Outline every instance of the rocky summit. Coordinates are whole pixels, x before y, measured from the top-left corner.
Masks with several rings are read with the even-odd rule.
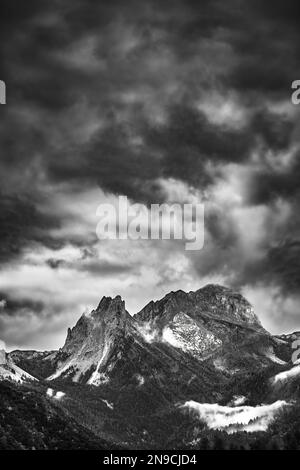
[[[125,340],[132,332],[133,319],[125,309],[125,303],[119,295],[113,299],[110,297],[103,297],[97,308],[87,315],[83,314],[73,329],[69,329],[65,343],[63,347],[59,352],[57,356],[57,371],[48,378],[51,380],[60,377],[68,378],[76,382],[83,382],[92,385],[98,385],[108,380],[108,372],[112,370],[114,363],[121,354],[122,344]]]
[[[144,358],[148,356],[159,361],[163,361],[163,355],[157,351],[163,348],[176,363],[175,356],[187,355],[200,362],[218,353],[233,337],[239,341],[251,334],[268,335],[262,327],[251,306],[244,297],[224,287],[209,285],[199,291],[186,293],[182,291],[172,292],[156,302],[150,302],[146,307],[133,317],[126,311],[125,302],[119,297],[103,297],[96,309],[87,314],[82,315],[74,328],[68,330],[66,341],[56,357],[56,370],[48,379],[64,378],[76,382],[97,385],[107,382],[115,375],[117,370],[127,368],[126,358],[134,357],[137,364],[145,362]]]

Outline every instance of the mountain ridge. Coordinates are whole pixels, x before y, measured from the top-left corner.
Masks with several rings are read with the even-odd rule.
[[[239,409],[244,413],[257,414],[264,410],[273,414],[268,422],[275,419],[274,403],[278,402],[288,409],[293,400],[297,400],[298,372],[291,360],[291,344],[297,335],[273,336],[264,329],[250,304],[240,293],[220,285],[209,285],[195,291],[185,292],[181,290],[169,293],[159,300],[150,302],[134,316],[130,315],[121,296],[102,298],[96,308],[80,316],[74,327],[68,329],[64,345],[57,351],[42,352],[28,351],[13,351],[7,357],[39,380],[29,385],[60,406],[103,439],[108,435],[117,445],[143,448],[174,442],[176,431],[174,427],[184,420],[183,435],[188,436],[200,429],[206,429],[202,422],[199,429],[197,413],[209,420],[211,409],[224,418],[233,415],[237,421],[228,429],[243,430],[243,426],[238,424],[238,412],[235,403],[247,403]],[[247,422],[244,429],[257,429]],[[193,409],[185,407],[185,403],[193,403]],[[257,417],[256,426],[264,427]],[[173,438],[167,437],[171,426]],[[262,403],[266,405],[257,409]]]
[[[99,303],[97,308],[88,314],[83,314],[73,328],[69,329],[64,346],[59,350],[57,359],[58,363],[57,371],[49,377],[49,381],[61,377],[71,377],[73,381],[85,382],[90,385],[96,385],[109,380],[109,375],[122,359],[123,352],[130,342],[132,351],[142,348],[149,351],[149,345],[163,343],[174,349],[182,349],[184,353],[192,355],[199,360],[213,352],[238,328],[244,333],[249,328],[264,334],[268,334],[262,327],[249,302],[240,294],[222,286],[214,285],[208,285],[196,291],[185,292],[181,290],[168,293],[161,300],[147,304],[140,312],[132,317],[125,308],[125,303],[120,296],[112,297],[103,297]],[[151,353],[156,354],[153,347]],[[189,343],[193,343],[190,348]]]

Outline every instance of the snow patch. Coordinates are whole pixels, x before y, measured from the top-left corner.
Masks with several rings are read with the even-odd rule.
[[[72,366],[72,361],[71,361],[66,364],[60,369],[59,369],[53,374],[49,377],[46,379],[50,381],[57,379],[59,377]]]
[[[284,339],[273,337],[275,338],[273,338],[276,343],[279,344],[285,344],[289,341],[286,339],[284,341]]]
[[[277,357],[273,352],[268,352],[266,355],[266,357],[270,359],[273,362],[281,365],[285,365],[286,363],[286,362]]]
[[[169,327],[165,327],[162,333],[162,341],[172,345],[174,347],[180,349],[185,350],[184,345],[184,343],[180,342],[175,336],[171,329]]]
[[[20,383],[22,383],[25,381],[36,381],[37,379],[29,374],[19,367],[10,359],[6,357],[5,351],[4,350],[4,354],[1,358],[0,367],[0,380],[8,380]]]
[[[140,374],[136,374],[136,378],[138,382],[138,386],[140,386],[144,385],[145,381],[145,378]]]
[[[95,364],[96,366],[95,370],[91,375],[87,383],[91,385],[99,385],[108,382],[108,377],[104,374],[100,373],[100,368],[104,363],[106,359],[109,352],[110,345],[106,343],[99,359],[99,352],[98,352],[92,356],[88,355],[85,357],[80,357],[85,347],[85,344],[83,344],[80,351],[74,356],[66,363],[62,367],[62,365],[59,366],[56,372],[46,379],[50,381],[54,380],[61,376],[68,376],[72,374],[72,382],[78,382],[83,375],[90,370],[91,366]]]
[[[204,327],[197,324],[189,315],[182,313],[177,313],[174,317],[170,325],[164,328],[162,334],[162,341],[172,345],[172,346],[185,352],[198,359],[202,358],[216,350],[223,342]]]
[[[245,396],[239,396],[235,395],[233,398],[232,402],[235,407],[239,406],[243,404],[244,404],[247,399]]]
[[[95,370],[90,378],[87,383],[91,385],[100,385],[101,383],[105,383],[109,380],[108,379],[105,374],[101,374],[99,371],[101,365],[104,361],[105,357],[109,350],[109,345],[105,344],[103,351],[97,365],[96,370]]]
[[[286,371],[280,373],[274,376],[272,380],[273,384],[277,384],[276,383],[285,381],[297,376],[300,375],[300,365],[298,365]]]
[[[114,408],[113,404],[104,399],[100,399],[103,401],[101,402],[104,402],[109,409],[113,410]]]
[[[52,388],[48,388],[46,394],[48,396],[57,400],[58,400],[62,399],[65,395],[65,393],[61,391],[59,391],[55,392]]]
[[[93,378],[89,379],[88,384],[91,385],[98,386],[109,382],[109,377],[104,373],[94,372],[93,374]]]
[[[144,325],[140,325],[140,324],[136,327],[138,331],[146,342],[150,344],[158,340],[158,338],[159,334],[157,329],[155,329],[151,323],[148,323]]]
[[[226,366],[226,361],[220,358],[218,358],[213,361],[213,363],[214,367],[218,370],[222,371],[223,372],[228,372],[228,370]]]
[[[277,412],[286,406],[288,406],[288,403],[284,401],[277,401],[269,405],[262,405],[254,407],[250,406],[240,406],[236,407],[222,406],[215,404],[200,403],[193,401],[187,401],[182,407],[196,411],[201,419],[206,422],[206,423],[210,429],[218,430],[222,430],[230,434],[243,431],[251,432],[262,431],[266,431],[269,425],[274,419]]]
[[[230,368],[228,364],[227,363],[226,359],[221,358],[219,357],[213,361],[213,364],[216,369],[222,372],[229,373],[227,374],[233,375],[241,370],[238,368]]]

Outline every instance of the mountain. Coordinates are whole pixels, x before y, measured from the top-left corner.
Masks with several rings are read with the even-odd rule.
[[[16,350],[9,354],[10,359],[20,367],[25,370],[31,375],[38,379],[42,379],[52,374],[56,368],[56,364],[55,360],[57,355],[57,351],[38,351],[30,350],[26,351]]]
[[[171,292],[162,299],[156,302],[151,302],[134,317],[140,326],[141,330],[157,341],[164,341],[190,354],[199,360],[208,357],[222,348],[223,345],[230,343],[232,338],[236,342],[240,342],[250,334],[269,335],[262,327],[249,302],[241,295],[227,288],[216,285],[209,285],[195,292],[186,293],[183,291]]]
[[[194,292],[173,291],[159,300],[151,302],[133,317],[129,314],[121,297],[103,297],[96,309],[82,315],[74,327],[68,330],[65,345],[57,352],[13,351],[8,359],[40,380],[35,386],[48,400],[59,401],[61,407],[73,418],[100,439],[108,439],[117,446],[135,448],[166,448],[170,446],[191,445],[210,432],[234,433],[245,430],[253,432],[266,432],[280,413],[287,413],[290,406],[297,408],[300,374],[292,362],[292,344],[299,336],[272,336],[264,329],[248,301],[239,293],[220,285],[209,285]],[[244,423],[238,421],[242,415]],[[222,427],[220,423],[230,423]]]
[[[167,294],[164,298],[156,302],[151,302],[134,317],[138,320],[144,322],[154,322],[160,325],[173,319],[175,315],[181,312],[185,312],[193,318],[201,320],[207,317],[219,321],[241,324],[247,328],[250,327],[262,329],[260,322],[255,314],[251,305],[242,295],[228,288],[217,285],[208,285],[196,291],[187,293],[181,290]]]
[[[5,350],[0,350],[0,380],[10,380],[15,382],[22,383],[25,381],[33,381],[37,379],[31,375],[24,370],[19,367],[15,364],[10,356],[6,354]]]
[[[103,297],[96,310],[82,316],[73,329],[69,329],[64,345],[54,358],[56,369],[47,380],[66,379],[91,385],[99,385],[126,376],[139,377],[139,381],[153,380],[153,366],[159,371],[161,386],[167,386],[164,382],[177,379],[179,369],[187,384],[193,382],[193,386],[203,390],[203,375],[207,374],[211,375],[209,382],[222,382],[225,369],[225,360],[227,356],[230,370],[230,354],[233,344],[240,347],[239,359],[243,358],[247,352],[247,343],[251,339],[252,346],[257,340],[260,344],[255,355],[250,351],[253,361],[256,356],[260,362],[271,363],[267,350],[273,351],[271,337],[262,327],[251,306],[244,297],[225,287],[209,285],[197,291],[186,293],[182,291],[172,292],[156,302],[151,302],[133,317],[126,311],[124,302],[119,295],[115,298]],[[214,363],[207,367],[209,358],[215,358]],[[211,398],[211,386],[206,398]],[[210,369],[215,369],[213,378]]]
[[[73,381],[86,383],[92,385],[100,385],[108,380],[108,373],[112,371],[116,362],[120,357],[127,340],[138,335],[134,325],[134,321],[125,308],[125,303],[119,295],[114,299],[107,297],[103,297],[96,310],[94,310],[88,315],[84,314],[79,320],[73,329],[69,329],[65,343],[63,347],[59,352],[56,358],[57,364],[57,370],[48,379],[53,380],[59,377],[72,379]]]

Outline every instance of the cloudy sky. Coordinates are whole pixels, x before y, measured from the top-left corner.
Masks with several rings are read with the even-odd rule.
[[[299,292],[300,279],[299,198],[300,159],[300,108],[291,103],[291,82],[300,78],[299,0],[226,0],[103,1],[87,0],[3,0],[0,21],[0,78],[7,84],[7,104],[0,107],[0,337],[10,349],[15,347],[44,349],[60,347],[64,340],[66,328],[73,325],[82,312],[95,306],[103,295],[123,295],[129,312],[134,313],[150,300],[159,298],[174,289],[194,290],[207,283],[216,282],[239,289],[253,304],[264,326],[275,334],[300,329]],[[197,202],[205,204],[205,245],[201,251],[186,251],[182,241],[154,241],[98,240],[96,209],[101,202],[116,202],[118,195],[126,195],[132,203]]]

